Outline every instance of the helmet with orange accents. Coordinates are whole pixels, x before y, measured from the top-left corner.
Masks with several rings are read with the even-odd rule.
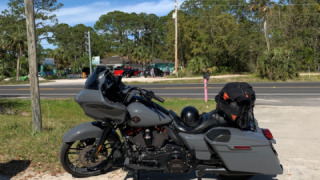
[[[248,83],[242,82],[234,82],[230,83],[227,83],[224,87],[215,98],[217,105],[217,112],[225,118],[229,125],[237,126],[243,129],[247,128],[250,121],[254,120],[253,113],[253,109],[256,98],[255,93],[252,88]]]

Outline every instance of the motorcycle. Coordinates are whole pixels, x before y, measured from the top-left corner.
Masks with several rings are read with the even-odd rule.
[[[75,97],[75,101],[80,105],[86,115],[90,117],[95,121],[81,124],[74,127],[64,134],[60,152],[60,161],[64,169],[75,177],[82,177],[95,176],[108,171],[111,167],[121,167],[131,172],[135,179],[139,179],[140,172],[158,172],[179,174],[188,173],[195,170],[196,176],[200,178],[206,174],[214,174],[220,176],[251,176],[260,174],[267,175],[283,174],[283,170],[273,146],[276,142],[268,129],[260,129],[256,120],[254,122],[254,129],[248,130],[242,130],[238,128],[225,126],[217,126],[217,122],[224,122],[224,118],[214,111],[200,115],[199,120],[194,122],[193,126],[186,124],[173,110],[168,110],[151,100],[153,99],[164,103],[164,99],[145,89],[127,86],[121,81],[122,76],[115,77],[107,68],[99,66],[87,80],[84,89]]]

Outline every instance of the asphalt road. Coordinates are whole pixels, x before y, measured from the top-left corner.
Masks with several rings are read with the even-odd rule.
[[[309,105],[313,106],[315,105],[320,106],[320,82],[312,82],[310,83],[251,83],[257,95],[257,104],[276,105],[286,105],[281,102],[288,103],[292,105],[299,105],[302,103],[307,106]],[[139,84],[137,85],[130,85],[154,91],[158,95],[162,97],[177,97],[200,98],[204,98],[204,84]],[[81,91],[84,86],[84,83],[66,84],[54,84],[50,83],[48,84],[40,84],[40,92],[41,98],[51,98],[74,97]],[[9,97],[13,97],[26,98],[30,97],[29,85],[16,85],[14,86],[0,86],[0,98]],[[208,99],[212,101],[225,84],[212,84],[208,83]]]

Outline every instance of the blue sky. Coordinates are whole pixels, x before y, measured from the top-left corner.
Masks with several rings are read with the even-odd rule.
[[[61,3],[65,5],[57,11],[55,13],[57,16],[59,23],[65,23],[73,26],[80,23],[89,26],[93,27],[95,23],[101,15],[117,10],[130,13],[133,12],[139,13],[144,12],[148,14],[154,13],[158,16],[162,16],[167,15],[170,11],[174,9],[175,4],[175,0],[56,0]],[[9,0],[0,0],[0,12],[7,8]],[[44,48],[49,48],[53,49],[56,48],[45,40],[41,42],[41,43]],[[185,0],[178,0],[179,7],[183,2]]]
[[[88,26],[93,26],[96,21],[98,20],[101,15],[117,10],[130,13],[133,12],[139,13],[142,12],[149,13],[147,14],[153,13],[159,16],[167,15],[170,11],[174,9],[174,0],[57,0],[65,5],[62,8],[55,12],[58,18],[59,23],[66,23],[72,26],[80,23],[84,24]],[[10,0],[0,0],[0,12],[8,7],[7,4]],[[180,6],[184,0],[178,0]]]

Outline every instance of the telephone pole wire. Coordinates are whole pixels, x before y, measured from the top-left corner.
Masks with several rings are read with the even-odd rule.
[[[175,0],[175,72],[177,76],[178,74],[178,2],[179,1]]]

